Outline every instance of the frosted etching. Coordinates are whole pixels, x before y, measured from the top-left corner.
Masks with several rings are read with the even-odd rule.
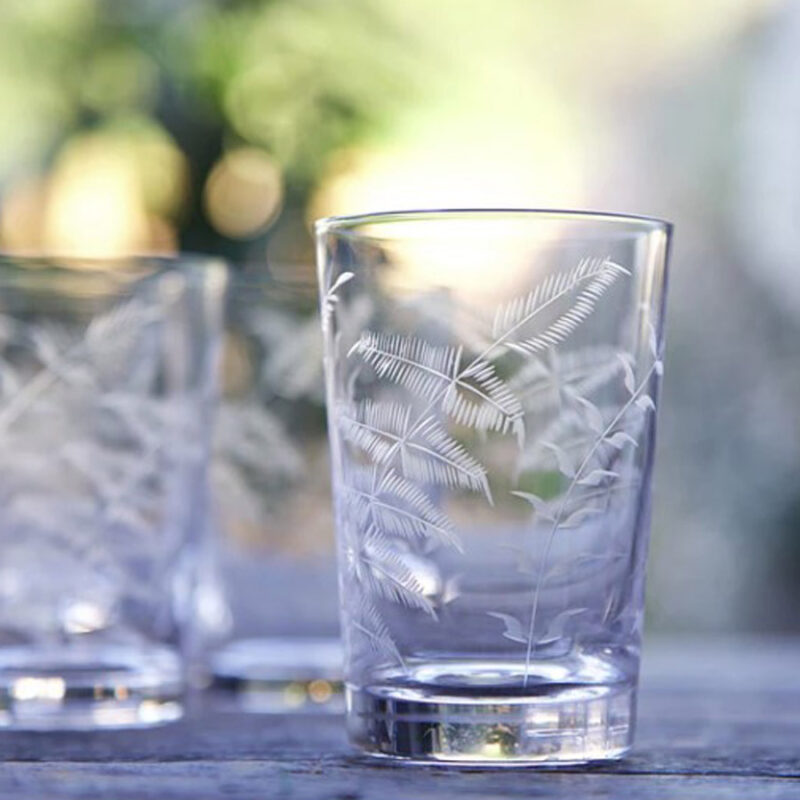
[[[334,414],[343,451],[337,482],[338,510],[343,533],[347,612],[363,643],[389,662],[404,663],[380,604],[394,602],[435,620],[443,605],[458,597],[457,586],[443,587],[431,577],[429,556],[440,548],[450,548],[456,556],[465,547],[446,508],[448,493],[474,494],[491,507],[496,503],[487,468],[469,444],[494,435],[510,439],[514,448],[510,494],[529,503],[532,516],[530,529],[543,553],[532,566],[529,552],[519,553],[519,571],[528,577],[530,588],[525,615],[499,609],[486,612],[497,626],[497,636],[520,647],[525,659],[525,682],[532,657],[575,620],[597,613],[581,606],[568,609],[537,633],[541,594],[548,584],[592,568],[594,553],[553,557],[554,541],[611,509],[616,497],[639,485],[640,477],[631,453],[638,447],[646,415],[654,409],[650,378],[662,370],[654,331],[649,331],[650,368],[637,377],[634,355],[604,344],[570,347],[570,341],[613,285],[630,278],[630,270],[608,258],[585,258],[569,271],[550,275],[530,292],[496,308],[490,335],[476,351],[477,335],[470,342],[434,343],[421,336],[363,330],[345,354],[350,381],[338,395]],[[520,487],[520,476],[532,470],[559,474],[558,490],[549,494]],[[335,292],[353,277],[345,272],[323,296],[323,325],[327,331],[340,301]],[[371,382],[370,397],[361,397],[353,385],[366,374]],[[621,558],[611,546],[602,559]],[[624,390],[624,403],[608,400]]]

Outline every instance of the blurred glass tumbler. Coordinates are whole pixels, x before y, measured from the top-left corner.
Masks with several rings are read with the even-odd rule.
[[[255,711],[341,709],[341,665],[333,533],[330,515],[330,484],[316,282],[311,265],[283,269],[280,275],[243,272],[232,275],[227,304],[222,365],[221,402],[215,426],[211,476],[214,499],[214,564],[221,591],[221,603],[211,602],[205,609],[215,615],[224,638],[211,648],[210,663],[214,687],[230,691],[238,707]]]
[[[411,760],[481,764],[560,764],[621,757],[631,747],[635,718],[656,408],[662,365],[662,332],[669,225],[656,220],[608,214],[523,211],[436,211],[378,214],[317,222],[322,317],[344,639],[348,728],[352,740],[373,755]]]
[[[199,258],[98,261],[4,257],[0,257],[0,676],[0,727],[41,728],[83,728],[151,725],[176,718],[182,711],[184,637],[191,612],[205,499],[204,474],[226,271],[224,265]]]

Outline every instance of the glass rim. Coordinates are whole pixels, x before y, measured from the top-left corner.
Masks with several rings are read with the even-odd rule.
[[[582,221],[591,221],[605,223],[629,224],[641,227],[642,232],[662,231],[670,236],[674,225],[666,220],[656,217],[634,214],[591,210],[513,207],[481,208],[470,207],[466,208],[443,208],[417,209],[371,212],[348,215],[337,215],[320,218],[314,222],[315,234],[320,235],[331,232],[340,234],[353,233],[355,228],[372,223],[385,223],[432,219],[451,219],[476,217],[529,217],[533,219],[542,219]]]
[[[90,255],[84,256],[79,253],[63,253],[40,251],[14,251],[0,250],[0,287],[15,275],[24,277],[34,285],[53,279],[69,282],[104,281],[113,284],[125,285],[136,280],[150,279],[176,272],[216,275],[223,281],[227,274],[227,264],[224,258],[208,254],[193,252],[180,252],[175,254],[153,253],[133,253],[122,255]]]

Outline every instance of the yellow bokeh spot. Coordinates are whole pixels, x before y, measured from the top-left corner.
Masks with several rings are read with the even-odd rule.
[[[321,679],[317,679],[310,682],[308,686],[308,694],[313,703],[323,704],[329,701],[334,693],[331,685],[328,681]]]
[[[246,238],[253,237],[267,228],[279,212],[283,195],[283,182],[279,167],[267,153],[257,148],[245,147],[226,153],[214,167],[207,181],[204,194],[204,202],[207,216],[216,230],[231,238]]]
[[[23,251],[40,251],[88,257],[110,257],[145,252],[173,253],[178,248],[177,233],[172,218],[180,211],[186,192],[187,168],[184,156],[165,131],[152,123],[132,120],[100,131],[77,136],[68,142],[58,155],[49,176],[24,179],[8,188],[0,220],[0,235],[4,249]]]
[[[285,687],[283,691],[283,701],[287,707],[294,708],[301,706],[306,702],[307,695],[304,686],[300,683],[296,682],[292,682]]]
[[[45,179],[34,177],[28,177],[11,184],[6,190],[0,218],[0,241],[4,250],[15,251],[28,251],[40,248],[43,236],[43,222],[46,211],[48,196],[48,185]]]
[[[102,137],[90,136],[78,139],[65,149],[52,175],[44,226],[44,247],[55,252],[99,257],[134,251],[142,247],[147,239],[147,220],[140,199],[138,178],[123,154],[108,146]]]

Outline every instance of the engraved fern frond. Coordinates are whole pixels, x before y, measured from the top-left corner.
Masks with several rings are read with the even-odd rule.
[[[486,612],[488,616],[495,618],[503,622],[505,629],[502,634],[503,637],[511,641],[519,643],[526,643],[525,635],[522,624],[519,619],[512,615],[507,613],[495,612]]]
[[[375,464],[386,465],[399,453],[400,470],[405,477],[427,484],[441,485],[453,489],[460,488],[483,492],[491,500],[486,470],[465,448],[447,433],[435,417],[429,417],[410,426],[411,407],[391,402],[375,402],[368,400],[357,404],[353,413],[344,412],[339,416],[341,432],[344,438],[361,449]]]
[[[93,319],[84,334],[82,349],[89,364],[93,380],[103,385],[115,385],[124,380],[129,382],[138,376],[138,383],[150,381],[157,362],[156,353],[142,353],[141,349],[148,345],[155,346],[154,341],[146,336],[150,326],[168,317],[168,308],[150,305],[135,296]]]
[[[159,310],[148,308],[135,298],[110,309],[93,319],[80,339],[70,341],[66,348],[59,348],[59,340],[65,338],[66,334],[57,335],[53,330],[33,328],[29,334],[31,345],[43,367],[25,383],[18,386],[18,390],[0,409],[0,435],[4,435],[8,428],[30,409],[49,388],[61,381],[75,381],[79,371],[83,377],[96,381],[104,375],[118,379],[131,373],[131,351],[141,336],[143,326],[158,319]]]
[[[435,346],[416,337],[366,331],[351,349],[349,355],[356,353],[375,369],[377,375],[405,387],[411,392],[421,397],[429,396],[434,391],[454,382],[458,373],[462,351],[462,347]]]
[[[444,430],[435,418],[430,417],[419,426],[416,435],[417,439],[407,443],[401,452],[401,463],[404,474],[409,478],[429,484],[436,484],[452,488],[462,488],[484,493],[491,504],[492,500],[486,470],[482,464]]]
[[[559,409],[562,405],[564,392],[577,394],[584,397],[589,396],[619,376],[626,366],[630,369],[630,359],[614,347],[603,345],[591,345],[566,353],[560,353],[553,349],[548,349],[543,356],[533,357],[524,363],[514,376],[509,380],[509,388],[519,398],[526,412],[538,414]]]
[[[655,402],[648,392],[653,376],[660,376],[663,369],[661,361],[657,356],[657,340],[650,345],[655,357],[652,364],[638,385],[631,385],[629,374],[625,369],[625,387],[630,396],[606,425],[601,416],[599,426],[589,419],[590,427],[596,434],[596,438],[573,473],[568,487],[562,495],[546,541],[540,568],[533,592],[528,632],[523,685],[527,685],[531,660],[535,643],[534,636],[541,589],[546,579],[546,568],[553,543],[558,531],[573,524],[575,512],[567,516],[569,505],[576,495],[589,488],[601,487],[609,495],[621,477],[620,473],[605,466],[593,466],[597,458],[603,459],[603,450],[615,457],[631,442],[636,445],[637,439],[620,428],[626,418],[632,415],[642,418],[649,412],[655,410]],[[587,510],[592,514],[597,506],[590,506]],[[600,411],[589,403],[595,413]],[[617,434],[626,434],[622,438]]]
[[[364,332],[349,353],[357,353],[374,368],[378,376],[402,386],[421,399],[442,394],[442,409],[458,423],[477,430],[513,431],[521,438],[523,431],[523,408],[506,383],[498,377],[492,364],[480,358],[462,369],[462,347],[434,346],[416,337],[372,332]]]
[[[582,416],[577,410],[569,408],[564,410],[544,427],[523,451],[519,460],[518,471],[558,469],[570,478],[578,461],[578,455],[588,449],[594,441],[595,435],[586,425]]]
[[[457,387],[463,391],[451,390],[444,398],[443,409],[458,423],[477,430],[493,430],[505,433],[511,430],[521,444],[524,438],[524,411],[519,400],[504,381],[498,377],[492,364],[482,359],[478,359],[462,372],[456,382]],[[478,398],[476,403],[469,394],[471,394]]]
[[[86,330],[84,338],[86,346],[90,353],[107,354],[110,350],[127,349],[136,338],[141,336],[142,326],[159,318],[159,311],[144,304],[137,297],[111,308],[109,311],[93,319]]]
[[[340,274],[333,283],[326,290],[322,298],[320,311],[321,317],[321,326],[323,334],[327,334],[332,316],[339,302],[339,298],[337,293],[340,288],[353,279],[355,273],[347,271]]]
[[[530,293],[498,309],[493,329],[497,339],[511,349],[524,354],[534,354],[561,343],[584,321],[590,316],[600,298],[620,276],[630,274],[628,270],[607,258],[586,258],[570,271],[549,276]],[[582,286],[573,302],[540,332],[527,338],[518,338],[519,331],[543,311]]]
[[[624,414],[610,428],[606,429],[618,411],[616,407],[607,405],[583,407],[579,404],[566,408],[546,425],[523,451],[519,460],[518,471],[557,469],[570,479],[574,477],[576,469],[590,450],[594,451],[587,466],[591,467],[607,465],[616,454],[628,447],[637,448],[644,413],[639,405],[632,403]]]
[[[383,464],[394,454],[408,427],[411,408],[402,404],[393,402],[378,402],[367,400],[360,402],[353,407],[343,409],[338,416],[340,430],[343,438],[361,449],[374,463]]]
[[[422,489],[391,470],[384,476],[376,490],[372,490],[372,470],[353,470],[344,486],[345,500],[354,518],[362,524],[371,517],[375,524],[388,534],[405,539],[420,539],[433,538],[460,549],[460,545],[451,521],[432,501]]]
[[[366,638],[370,648],[376,653],[404,666],[404,661],[393,639],[386,623],[378,610],[368,597],[362,595],[355,611],[351,616],[352,627],[357,630]]]
[[[364,588],[374,596],[383,598],[410,608],[415,608],[435,617],[436,613],[431,600],[427,597],[425,588],[411,567],[403,561],[402,555],[374,525],[363,534],[358,566],[358,578]]]

